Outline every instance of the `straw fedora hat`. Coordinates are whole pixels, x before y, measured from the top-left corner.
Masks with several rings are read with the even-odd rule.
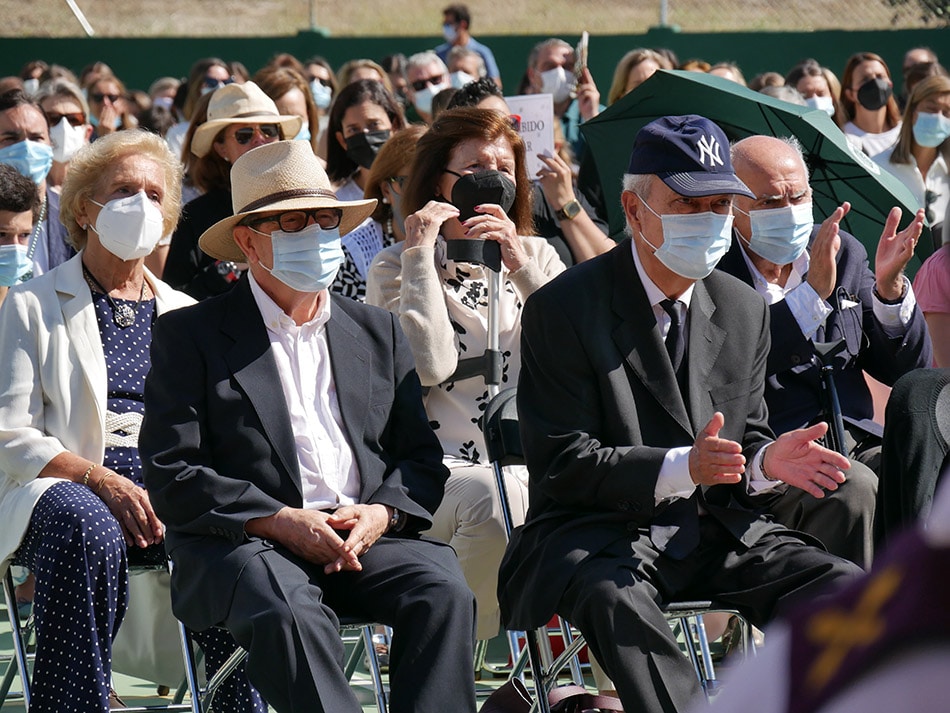
[[[246,258],[233,239],[232,230],[243,219],[251,215],[276,211],[328,208],[343,209],[339,231],[344,236],[371,215],[377,204],[377,200],[339,201],[332,189],[330,181],[318,158],[314,154],[308,141],[287,140],[261,146],[250,150],[235,161],[231,170],[232,204],[234,215],[215,223],[200,236],[199,245],[204,252],[219,260],[243,262]]]
[[[214,138],[222,128],[230,124],[280,124],[284,139],[294,138],[302,126],[302,117],[286,115],[280,115],[275,103],[254,83],[249,81],[242,84],[233,83],[215,90],[207,108],[207,121],[196,129],[192,139],[191,152],[200,157],[205,155],[210,151]]]

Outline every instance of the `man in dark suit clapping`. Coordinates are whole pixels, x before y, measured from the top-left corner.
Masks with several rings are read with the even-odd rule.
[[[857,567],[810,544],[809,537],[777,525],[748,509],[753,491],[773,487],[777,480],[832,488],[842,481],[847,459],[814,443],[826,430],[824,424],[772,438],[763,393],[769,338],[767,305],[749,287],[713,269],[731,240],[733,195],[751,195],[733,172],[725,134],[709,120],[693,115],[657,119],[637,133],[621,199],[632,238],[608,253],[575,267],[536,292],[527,302],[523,319],[523,361],[518,400],[524,448],[530,473],[530,507],[526,524],[515,532],[502,565],[500,595],[503,616],[510,628],[538,627],[557,611],[579,628],[614,684],[626,710],[656,713],[682,710],[699,690],[696,678],[674,639],[660,607],[673,600],[714,598],[737,608],[758,625],[772,617],[777,607],[855,575]]]
[[[812,485],[806,489],[780,487],[760,499],[780,522],[818,537],[829,550],[868,569],[873,555],[875,513],[881,445],[881,427],[873,422],[873,404],[865,373],[890,386],[906,372],[932,364],[932,350],[926,324],[904,271],[921,233],[924,215],[922,209],[904,231],[897,232],[900,209],[892,209],[877,247],[874,270],[869,269],[867,253],[858,239],[838,228],[850,207],[846,202],[820,225],[814,225],[811,190],[804,158],[796,142],[767,136],[752,136],[737,143],[731,151],[736,173],[755,195],[737,197],[733,245],[717,267],[753,286],[769,303],[771,346],[767,361],[765,394],[772,430],[779,434],[829,418],[823,407],[816,344],[843,341],[843,349],[832,360],[835,384],[844,422],[844,449],[853,461],[845,483],[831,492]]]

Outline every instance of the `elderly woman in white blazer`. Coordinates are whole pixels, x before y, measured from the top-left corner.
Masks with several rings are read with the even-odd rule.
[[[11,290],[0,312],[0,536],[0,575],[13,563],[25,565],[37,575],[34,610],[37,626],[37,654],[32,681],[32,713],[110,710],[111,647],[129,601],[126,549],[161,544],[164,531],[142,486],[137,453],[137,437],[152,321],[163,312],[192,303],[192,298],[173,290],[144,269],[144,259],[161,237],[172,231],[180,212],[180,164],[157,135],[128,130],[102,138],[75,156],[63,187],[61,217],[79,254],[62,266]]]

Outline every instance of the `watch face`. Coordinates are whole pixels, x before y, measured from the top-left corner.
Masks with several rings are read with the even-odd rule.
[[[577,200],[573,200],[568,203],[558,212],[560,217],[570,219],[572,219],[578,215],[581,210],[581,206]]]

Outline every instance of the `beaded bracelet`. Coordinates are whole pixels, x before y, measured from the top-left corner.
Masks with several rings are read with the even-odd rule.
[[[98,465],[93,462],[87,469],[84,473],[81,480],[82,485],[89,487],[89,478],[92,472]]]

